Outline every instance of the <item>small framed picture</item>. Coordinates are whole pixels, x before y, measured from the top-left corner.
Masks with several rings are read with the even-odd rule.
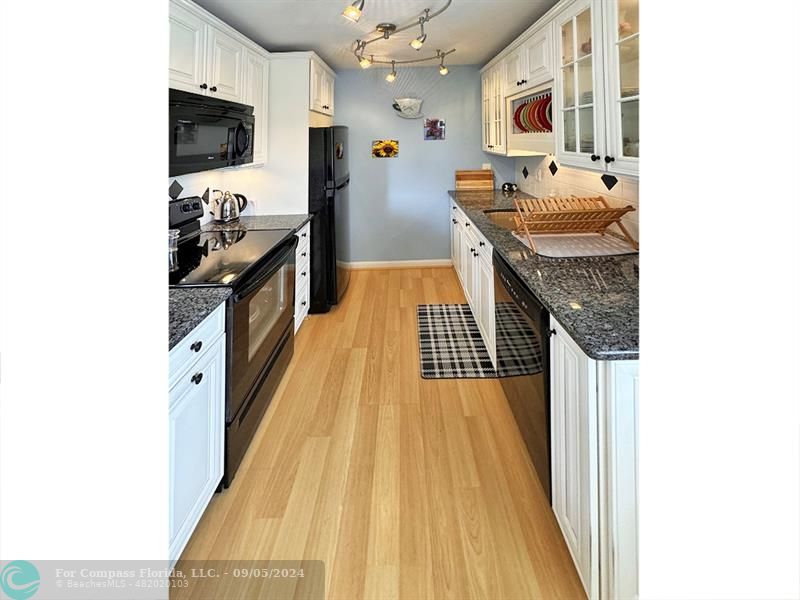
[[[374,140],[372,143],[372,158],[393,158],[398,156],[399,152],[399,140],[384,139],[382,140]]]
[[[424,140],[428,141],[433,140],[445,140],[445,121],[438,119],[426,119],[424,122]]]

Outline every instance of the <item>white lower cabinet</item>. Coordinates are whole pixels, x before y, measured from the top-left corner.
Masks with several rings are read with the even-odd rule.
[[[595,361],[587,356],[555,319],[551,317],[551,328],[556,332],[551,337],[551,408],[552,506],[588,598],[638,598],[638,416],[638,361]]]
[[[311,275],[310,262],[310,239],[311,231],[310,222],[304,225],[296,234],[298,238],[298,245],[296,251],[295,270],[295,333],[298,331],[309,312],[310,304],[310,279]]]
[[[483,340],[489,353],[492,363],[496,368],[495,326],[494,279],[492,259],[492,247],[470,220],[461,211],[455,203],[451,203],[451,255],[454,267],[462,286],[463,291],[477,324]]]
[[[225,351],[224,317],[225,303],[186,337],[197,351],[187,360],[180,344],[170,352],[170,371],[176,373],[169,394],[169,558],[171,566],[178,560],[222,478],[224,467]],[[203,339],[197,344],[195,332],[202,332]],[[209,329],[221,324],[224,329]]]

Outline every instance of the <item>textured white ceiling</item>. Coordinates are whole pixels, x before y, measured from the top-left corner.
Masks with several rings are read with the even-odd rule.
[[[352,53],[353,40],[373,38],[375,26],[381,22],[392,22],[399,26],[415,21],[425,8],[437,10],[444,5],[445,0],[366,0],[364,11],[359,23],[355,24],[341,16],[341,12],[351,0],[195,0],[198,4],[270,51],[314,50],[334,69],[358,68]],[[557,0],[453,0],[452,5],[442,14],[426,24],[427,41],[419,53],[410,48],[407,43],[418,35],[418,27],[368,46],[367,54],[373,53],[376,59],[388,57],[402,60],[434,54],[436,49],[449,50],[456,47],[456,52],[447,59],[448,64],[484,64],[555,4]]]

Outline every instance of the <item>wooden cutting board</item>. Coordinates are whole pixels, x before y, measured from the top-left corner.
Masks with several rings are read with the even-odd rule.
[[[492,170],[486,169],[484,170],[457,170],[455,173],[455,190],[494,190],[494,176]]]

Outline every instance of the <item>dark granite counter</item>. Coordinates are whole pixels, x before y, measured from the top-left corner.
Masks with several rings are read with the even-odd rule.
[[[170,351],[178,343],[231,295],[231,289],[227,287],[189,287],[185,288],[169,288],[169,347]]]
[[[450,191],[449,195],[550,312],[588,356],[597,360],[631,360],[639,358],[639,255],[574,258],[552,258],[535,255],[528,247],[513,236],[512,232],[495,224],[484,214],[485,210],[514,209],[513,197],[532,197],[521,192],[509,195],[496,190],[488,192],[474,191]]]
[[[236,222],[224,224],[219,224],[211,222],[206,224],[202,227],[202,231],[239,230],[259,230],[290,229],[296,232],[311,219],[311,215],[305,214],[297,214],[295,215],[273,215],[243,216]]]

